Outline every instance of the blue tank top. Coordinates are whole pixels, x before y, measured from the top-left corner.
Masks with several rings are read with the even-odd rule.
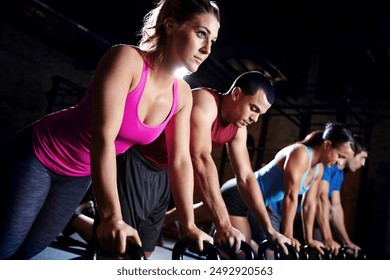
[[[266,165],[259,170],[254,173],[260,186],[265,203],[266,207],[267,206],[278,201],[283,200],[285,191],[284,186],[284,173],[278,168],[276,164],[276,160],[274,159]],[[299,193],[300,195],[308,191],[312,184],[318,172],[318,164],[316,165],[314,174],[312,179],[306,187],[304,186],[311,165],[312,157],[312,149],[305,145],[306,148],[309,154],[309,158],[310,162],[308,168],[302,177]]]

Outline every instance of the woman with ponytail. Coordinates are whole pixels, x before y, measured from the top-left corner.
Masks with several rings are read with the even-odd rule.
[[[142,246],[138,231],[123,220],[117,188],[117,173],[116,156],[136,144],[149,144],[162,133],[166,134],[169,159],[170,184],[175,195],[177,207],[181,209],[181,220],[186,236],[195,240],[201,247],[204,240],[212,243],[212,238],[196,227],[193,216],[192,201],[194,180],[189,148],[189,133],[192,98],[190,87],[183,79],[175,76],[176,69],[185,68],[188,73],[194,73],[211,52],[211,47],[218,37],[220,16],[218,6],[211,0],[162,0],[145,16],[144,25],[141,31],[142,37],[138,46],[122,45],[113,46],[103,55],[89,84],[86,93],[78,105],[43,117],[24,130],[9,149],[13,156],[4,159],[8,168],[0,192],[0,259],[30,259],[48,246],[58,235],[72,216],[92,181],[100,220],[97,230],[97,238],[102,251],[120,257],[125,253],[126,239],[130,238]]]
[[[323,175],[323,165],[330,166],[344,161],[353,156],[355,147],[353,135],[345,125],[338,123],[327,123],[323,131],[313,131],[302,141],[287,146],[280,150],[271,162],[254,173],[259,183],[260,189],[246,189],[237,187],[237,182],[234,178],[226,182],[221,189],[230,217],[232,224],[246,236],[246,240],[250,240],[254,249],[257,253],[258,245],[266,238],[258,222],[259,218],[258,201],[261,197],[261,192],[274,228],[292,240],[291,244],[296,250],[300,250],[300,243],[294,236],[293,230],[294,220],[298,205],[298,195],[305,194],[302,203],[303,227],[305,243],[321,251],[322,243],[313,239],[313,229],[315,217],[317,187]],[[282,200],[282,212],[281,219],[269,205]]]

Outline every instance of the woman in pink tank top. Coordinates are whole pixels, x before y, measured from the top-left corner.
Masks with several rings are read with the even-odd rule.
[[[142,245],[137,231],[123,221],[116,183],[116,155],[123,152],[133,145],[150,143],[165,129],[169,162],[170,185],[178,208],[182,210],[181,221],[185,235],[197,242],[202,250],[202,241],[212,242],[212,238],[195,226],[192,208],[193,188],[193,173],[189,149],[189,121],[192,103],[190,87],[184,80],[175,78],[175,70],[184,67],[191,73],[196,71],[202,62],[208,57],[219,32],[219,10],[214,1],[162,0],[145,17],[139,46],[118,45],[108,50],[101,59],[84,97],[77,106],[43,117],[27,130],[26,142],[23,147],[18,147],[21,151],[29,150],[17,157],[13,175],[6,187],[2,189],[2,212],[4,216],[0,220],[0,259],[14,258],[27,259],[37,254],[50,244],[66,224],[92,181],[99,212],[100,223],[97,229],[97,238],[102,250],[115,256],[124,255],[126,247],[126,239],[130,238]],[[27,205],[21,197],[32,199]]]

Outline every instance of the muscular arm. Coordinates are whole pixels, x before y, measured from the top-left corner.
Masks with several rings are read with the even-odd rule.
[[[293,243],[292,245],[299,251],[300,244],[298,240],[294,238],[293,229],[298,203],[298,195],[303,175],[308,168],[309,162],[309,156],[306,150],[302,145],[292,151],[286,155],[283,166],[284,180],[284,189],[285,193],[282,205],[282,220],[281,225],[282,233],[291,239]]]
[[[331,195],[331,211],[330,220],[333,227],[337,234],[340,238],[343,245],[353,250],[356,257],[358,252],[361,248],[352,242],[350,238],[349,237],[346,227],[345,228],[344,213],[343,208],[341,202],[340,192],[338,191],[333,191]]]
[[[236,177],[239,191],[245,203],[258,222],[265,233],[268,240],[278,243],[283,249],[287,250],[284,243],[291,243],[291,241],[286,237],[277,232],[273,227],[270,220],[258,182],[254,175],[246,145],[247,131],[245,127],[239,129],[235,138],[228,144],[228,151],[232,167]]]
[[[305,242],[311,247],[315,248],[322,254],[324,254],[323,247],[325,247],[323,243],[314,239],[313,236],[314,225],[316,214],[317,206],[318,192],[319,184],[321,180],[323,172],[323,165],[319,163],[318,168],[318,173],[311,187],[304,195],[302,206],[302,222]],[[338,248],[335,248],[335,253],[338,253]]]
[[[241,239],[244,239],[243,235],[232,227],[227,210],[220,191],[220,183],[218,177],[218,172],[214,161],[211,154],[212,150],[212,144],[211,131],[213,122],[218,115],[217,107],[214,98],[207,92],[203,89],[198,89],[193,92],[194,102],[191,117],[191,135],[190,148],[194,171],[195,188],[202,201],[207,208],[216,227],[215,242],[218,244],[228,244],[237,251],[240,245]]]
[[[182,86],[184,90],[180,91],[181,107],[179,111],[169,123],[165,130],[168,156],[169,174],[171,189],[172,193],[179,216],[180,221],[186,236],[197,241],[199,250],[203,250],[203,240],[207,240],[209,243],[213,243],[212,238],[199,230],[195,225],[193,209],[193,201],[194,177],[189,148],[190,138],[190,117],[192,105],[192,98],[190,90],[188,86]]]
[[[329,191],[329,181],[322,179],[319,184],[318,191],[318,200],[316,217],[323,237],[323,241],[325,248],[331,250],[333,254],[337,255],[339,250],[340,246],[333,238],[331,229],[330,224],[330,213],[331,209],[330,202],[328,195]]]
[[[318,196],[317,215],[317,219],[324,241],[328,240],[333,239],[333,237],[331,231],[329,218],[330,210],[330,201],[328,196],[329,188],[329,182],[326,180],[322,179],[319,184],[318,191]]]
[[[116,177],[117,179],[116,166],[116,154],[114,142],[120,128],[124,111],[124,107],[127,94],[132,84],[132,80],[134,76],[134,69],[138,64],[141,68],[142,61],[134,49],[124,46],[112,48],[104,55],[98,66],[93,79],[93,96],[91,156],[91,167],[92,177],[101,223],[98,229],[98,238],[104,250],[109,253],[124,253],[126,244],[126,236],[133,236],[136,242],[141,243],[137,233],[123,222],[121,212],[117,190]]]

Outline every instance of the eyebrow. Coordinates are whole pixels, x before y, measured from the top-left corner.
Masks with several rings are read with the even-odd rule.
[[[206,30],[209,36],[210,34],[211,36],[211,30],[208,28],[204,26],[200,25],[196,25],[195,27],[200,28],[202,28]],[[218,37],[216,37],[218,36],[214,37],[214,40],[217,40]]]

